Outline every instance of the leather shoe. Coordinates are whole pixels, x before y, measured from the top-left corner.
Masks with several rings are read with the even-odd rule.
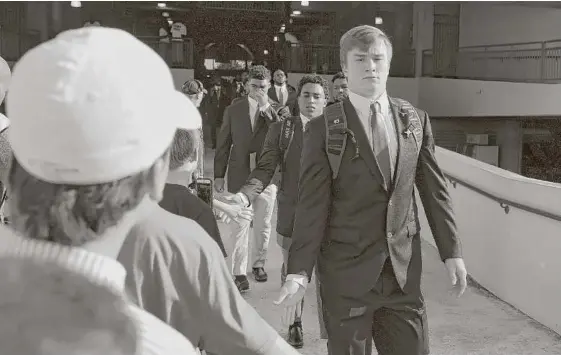
[[[265,268],[259,267],[255,268],[253,268],[253,273],[254,277],[257,282],[265,282],[268,280],[268,276],[264,269]]]
[[[235,284],[237,287],[240,293],[243,293],[248,291],[250,287],[249,286],[249,282],[246,275],[241,275],[239,276],[235,276]]]
[[[296,321],[289,327],[288,338],[288,343],[295,348],[298,349],[302,348],[304,344],[303,337],[303,333],[302,324],[300,321]]]

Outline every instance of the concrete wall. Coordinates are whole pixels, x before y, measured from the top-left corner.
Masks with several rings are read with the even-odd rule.
[[[483,118],[455,118],[432,118],[431,121],[433,133],[438,145],[438,140],[439,136],[444,135],[451,131],[460,131],[464,133],[464,139],[461,143],[465,143],[466,134],[491,134],[496,136],[496,145],[499,146],[499,167],[506,170],[516,173],[520,173],[522,166],[522,149],[523,137],[521,125],[519,120],[509,119]]]
[[[464,258],[470,275],[483,286],[500,298],[561,335],[561,308],[558,303],[561,298],[561,279],[558,274],[561,269],[561,222],[511,205],[508,213],[494,200],[457,183],[455,187],[449,183],[449,190],[452,197],[458,227],[463,246]],[[437,158],[443,171],[459,181],[464,181],[484,191],[526,206],[539,209],[552,214],[561,215],[561,185],[526,178],[437,147]],[[421,219],[422,236],[435,246],[433,237],[421,207],[423,215]]]
[[[561,39],[561,9],[542,7],[534,7],[530,1],[525,6],[480,2],[462,2],[460,17],[460,46],[466,46],[523,42],[542,41],[556,39]]]

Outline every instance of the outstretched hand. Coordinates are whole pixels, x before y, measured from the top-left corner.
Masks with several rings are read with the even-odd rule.
[[[233,195],[228,195],[226,196],[222,196],[218,199],[214,205],[215,209],[216,209],[223,214],[230,220],[243,219],[248,221],[252,221],[253,217],[253,209],[245,206],[243,200],[239,196]]]

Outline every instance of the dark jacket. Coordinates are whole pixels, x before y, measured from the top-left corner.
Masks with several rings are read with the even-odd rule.
[[[302,146],[303,131],[301,118],[298,116],[289,118],[294,121],[294,133],[292,141],[286,152],[286,160],[284,160],[285,153],[280,147],[279,143],[282,126],[282,122],[273,123],[270,128],[265,141],[263,150],[259,159],[256,169],[253,170],[245,184],[240,190],[252,201],[258,195],[266,188],[274,177],[278,167],[280,166],[281,175],[277,197],[278,204],[277,223],[277,232],[286,237],[291,237],[294,223],[294,217],[298,192],[298,182],[300,171],[300,161]]]
[[[199,224],[219,246],[225,258],[227,255],[214,214],[211,207],[195,195],[190,192],[187,187],[168,183],[164,189],[163,198],[159,203],[160,207],[171,213],[193,220]]]
[[[224,178],[228,169],[227,183],[227,187],[230,192],[237,193],[250,174],[250,154],[255,152],[257,157],[260,156],[268,129],[271,124],[278,121],[278,117],[276,113],[277,103],[270,101],[268,109],[261,113],[255,124],[255,129],[252,131],[251,121],[249,114],[249,102],[247,97],[237,101],[233,104],[227,107],[224,113],[223,123],[217,138],[217,147],[214,162],[214,174],[215,178]]]
[[[295,88],[290,85],[286,84],[288,95],[285,106],[289,106],[292,116],[299,116],[299,109],[298,105],[297,92]],[[279,103],[279,99],[277,95],[276,89],[274,84],[268,89],[268,95],[270,99],[278,103]]]
[[[461,257],[461,246],[445,178],[436,161],[434,151],[434,142],[428,115],[420,110],[420,120],[403,110],[397,102],[390,98],[399,146],[396,174],[388,190],[385,185],[364,129],[355,109],[347,98],[343,101],[349,129],[354,132],[361,156],[355,159],[355,145],[349,140],[346,146],[337,179],[333,180],[326,150],[326,128],[323,115],[309,122],[304,135],[298,201],[288,264],[288,273],[311,275],[316,259],[321,283],[329,297],[362,297],[375,286],[385,261],[390,258],[398,283],[405,293],[420,292],[420,285],[422,265],[418,213],[415,197],[414,186],[418,189],[431,228],[442,259]],[[415,134],[406,134],[411,129]]]

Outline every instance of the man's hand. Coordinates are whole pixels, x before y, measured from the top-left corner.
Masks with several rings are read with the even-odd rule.
[[[281,288],[279,296],[275,302],[274,300],[274,305],[284,305],[285,311],[282,317],[282,321],[285,326],[291,326],[294,322],[297,309],[300,307],[300,303],[303,299],[305,294],[305,288],[296,282],[291,280],[287,280]]]
[[[231,203],[239,205],[243,207],[248,207],[248,205],[246,201],[239,195],[241,193],[236,193],[238,194],[233,194],[225,196],[223,196],[223,199],[229,203]]]
[[[214,181],[214,186],[216,191],[220,193],[224,192],[224,185],[225,183],[224,178],[215,178]]]
[[[265,106],[269,103],[269,100],[267,92],[259,90],[256,90],[250,97],[257,101],[259,108],[261,108]]]
[[[452,284],[457,290],[457,297],[459,297],[463,294],[466,289],[467,285],[467,271],[464,262],[462,258],[450,258],[445,260],[445,264],[449,274]]]

